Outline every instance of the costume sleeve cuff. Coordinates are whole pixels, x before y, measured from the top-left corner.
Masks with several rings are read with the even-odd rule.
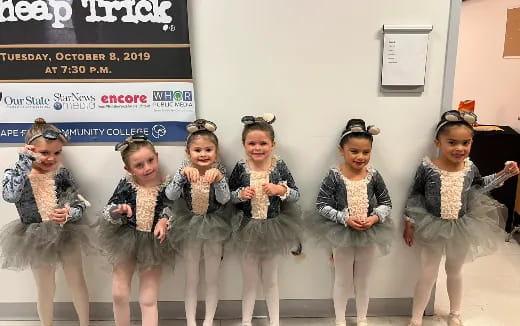
[[[19,154],[19,159],[17,163],[16,164],[16,168],[25,173],[25,174],[29,174],[32,168],[32,165],[35,160],[35,158],[29,154],[24,152]]]
[[[236,191],[231,192],[231,202],[235,204],[237,203],[241,203],[247,201],[247,199],[243,200],[239,197],[240,192],[245,188],[243,187],[241,187],[235,190]]]
[[[284,195],[279,196],[282,201],[286,201],[284,200],[291,201],[295,201],[299,199],[299,192],[293,189],[288,186],[286,181],[283,181],[277,184],[284,186],[286,189],[286,191]]]
[[[122,224],[124,215],[117,213],[112,212],[117,209],[118,205],[114,204],[109,204],[111,205],[108,205],[104,208],[103,215],[105,219],[106,220],[113,224]]]
[[[406,221],[411,222],[409,223],[415,224],[415,219],[412,218],[408,216],[404,215],[403,219]]]
[[[172,208],[170,206],[166,206],[163,210],[162,213],[162,217],[168,219],[167,228],[169,231],[172,227],[172,225],[174,220],[174,216]]]
[[[83,214],[83,209],[79,207],[69,207],[69,214],[67,218],[65,223],[70,222],[74,223],[81,219],[81,218]]]
[[[339,223],[344,225],[347,226],[347,222],[349,218],[349,216],[346,211],[342,211],[338,213],[338,216],[337,220]]]
[[[390,215],[391,209],[389,206],[382,205],[377,207],[373,210],[372,216],[373,215],[377,215],[380,223],[384,223],[387,217]]]

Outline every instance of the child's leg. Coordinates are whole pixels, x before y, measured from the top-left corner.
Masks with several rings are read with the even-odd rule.
[[[212,326],[214,317],[218,302],[218,292],[219,270],[221,262],[222,252],[222,243],[220,242],[205,241],[203,248],[204,252],[205,273],[206,287],[205,318],[203,326]]]
[[[187,326],[196,326],[197,290],[198,292],[199,272],[200,258],[202,247],[202,241],[197,240],[193,241],[186,241],[183,250],[183,255],[185,266],[185,291],[184,295]]]
[[[72,295],[72,300],[78,316],[80,326],[89,326],[89,300],[88,291],[83,272],[81,251],[78,247],[76,250],[72,250],[62,257],[63,261],[63,268],[65,277]]]
[[[431,295],[431,291],[436,280],[437,279],[439,266],[442,255],[443,244],[438,245],[424,246],[421,251],[421,262],[419,279],[416,285],[413,302],[412,318],[412,322],[418,325],[421,325],[424,311]]]
[[[135,261],[127,261],[116,265],[113,270],[112,277],[113,284],[112,282],[113,305],[115,324],[117,326],[130,326],[130,312],[129,301],[132,277],[135,269]]]
[[[450,314],[457,316],[460,316],[462,297],[462,290],[463,286],[462,269],[467,251],[467,247],[465,250],[459,247],[454,249],[447,245],[446,252],[446,258],[445,267],[447,278],[447,290],[450,303]]]
[[[242,305],[242,326],[248,326],[252,325],[252,318],[256,296],[256,291],[257,285],[259,278],[259,268],[260,260],[258,256],[252,255],[243,255],[242,258],[241,263],[243,278]]]
[[[261,262],[261,273],[263,289],[268,309],[269,314],[270,326],[279,326],[279,301],[278,278],[278,266],[280,255],[274,255],[274,256],[262,259]]]
[[[55,268],[48,266],[49,267],[36,268],[32,268],[33,274],[37,288],[38,294],[37,308],[40,321],[42,326],[52,326],[53,320],[53,302],[55,291]]]
[[[354,253],[354,249],[350,248],[333,248],[333,256],[335,271],[333,294],[334,307],[335,311],[336,323],[338,325],[344,325],[346,322],[345,317],[346,307],[349,295],[352,289],[353,277]]]
[[[139,303],[142,315],[142,326],[158,326],[158,312],[157,303],[158,291],[161,275],[162,270],[161,266],[156,266],[149,270],[140,273]]]
[[[354,262],[354,286],[358,321],[366,321],[366,318],[369,301],[369,278],[375,257],[375,245],[355,249]]]

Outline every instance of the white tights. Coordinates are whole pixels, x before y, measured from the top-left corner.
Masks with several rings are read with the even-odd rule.
[[[81,250],[72,250],[62,257],[63,268],[66,280],[72,295],[72,300],[78,316],[80,326],[89,326],[89,300],[87,288],[83,273]],[[37,288],[38,296],[37,308],[40,321],[42,326],[51,326],[53,323],[53,303],[55,291],[55,267],[48,266],[40,268],[32,268],[33,274]]]
[[[368,280],[375,256],[375,246],[368,246],[360,248],[348,248],[342,247],[333,249],[333,255],[335,270],[333,297],[336,319],[336,323],[345,323],[345,315],[347,303],[349,295],[353,287],[355,295],[357,314],[357,319],[363,322],[366,318],[369,300],[368,285]]]
[[[444,244],[438,244],[440,245],[424,246],[421,252],[421,269],[418,281],[415,290],[413,303],[412,322],[421,326],[423,314],[430,297],[433,286],[437,278],[441,259],[444,248]],[[450,313],[454,315],[460,315],[462,296],[462,288],[463,284],[462,275],[462,269],[467,251],[460,248],[453,250],[448,244],[446,247],[446,256],[445,267],[447,278],[447,290],[450,303]]]
[[[130,326],[130,308],[129,303],[132,277],[136,266],[135,261],[129,261],[115,265],[113,270],[112,279],[113,285],[112,289],[113,295],[113,305],[115,324],[117,326]],[[142,326],[158,326],[157,298],[162,269],[159,265],[150,269],[140,273],[139,296],[139,301],[142,317]]]
[[[242,308],[242,322],[243,326],[251,326],[254,307],[256,299],[256,292],[258,281],[261,280],[269,314],[270,326],[279,326],[279,303],[278,280],[278,265],[280,256],[276,255],[262,258],[255,255],[243,255],[241,263],[242,267],[243,281]]]
[[[204,255],[206,290],[205,311],[205,315],[204,326],[212,326],[215,313],[218,301],[218,288],[219,270],[221,262],[222,252],[222,243],[220,242],[195,240],[197,241],[188,241],[183,249],[183,256],[185,264],[186,279],[185,288],[185,306],[187,326],[196,326],[197,288],[198,290],[200,259],[202,250]]]

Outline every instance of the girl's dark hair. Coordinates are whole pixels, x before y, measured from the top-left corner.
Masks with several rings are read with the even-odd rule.
[[[186,150],[190,151],[189,150],[190,145],[191,145],[194,140],[200,137],[204,137],[209,139],[209,141],[213,143],[216,147],[218,151],[218,139],[216,135],[212,132],[207,130],[200,130],[194,132],[189,135],[186,144]]]
[[[452,113],[454,114],[459,112],[457,111],[453,110],[447,112],[443,114],[440,121],[438,123],[436,128],[436,132],[435,139],[438,139],[439,135],[443,134],[443,133],[447,132],[448,129],[455,126],[465,126],[470,129],[472,134],[474,134],[474,130],[472,125],[468,122],[461,118],[461,120],[459,121],[449,121],[445,119],[445,117],[446,113]]]
[[[249,132],[259,130],[257,131],[262,131],[266,133],[268,135],[272,142],[274,142],[275,138],[275,133],[273,128],[272,125],[266,122],[262,121],[258,121],[250,124],[244,124],[244,128],[242,134],[242,142],[245,143],[245,140]]]
[[[350,131],[353,126],[362,126],[362,127],[365,131],[366,129],[365,121],[361,119],[350,119],[341,134],[342,136],[340,140],[339,145],[341,148],[347,143],[350,138],[363,138],[367,139],[371,142],[373,141],[373,137],[370,133],[366,132],[353,132],[346,134],[349,130]]]
[[[35,119],[34,123],[31,127],[27,132],[25,136],[25,141],[27,144],[29,140],[34,136],[40,134],[40,135],[47,131],[51,130],[56,132],[60,132],[60,130],[55,126],[51,124],[49,124],[42,118],[40,117]],[[56,139],[59,139],[62,143],[66,143],[68,141],[63,137],[59,137]]]

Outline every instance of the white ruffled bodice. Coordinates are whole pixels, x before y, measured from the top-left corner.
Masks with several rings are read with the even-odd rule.
[[[197,215],[203,215],[207,213],[209,205],[210,189],[210,184],[201,180],[196,183],[191,184],[191,189],[192,209],[193,213]]]
[[[34,196],[42,221],[48,221],[52,219],[51,215],[54,211],[57,206],[57,201],[55,180],[54,178],[56,173],[52,172],[51,173],[41,174],[30,173],[29,178],[33,192]]]
[[[264,191],[262,185],[268,183],[269,183],[269,171],[251,171],[250,180],[250,186],[254,189],[255,193],[255,197],[251,199],[251,207],[252,218],[257,219],[267,219],[269,202],[269,197]]]
[[[369,205],[367,189],[368,180],[366,178],[359,180],[351,180],[343,176],[346,187],[348,207],[348,213],[349,217],[353,217],[358,219],[362,222],[364,222],[368,215],[368,209]]]

